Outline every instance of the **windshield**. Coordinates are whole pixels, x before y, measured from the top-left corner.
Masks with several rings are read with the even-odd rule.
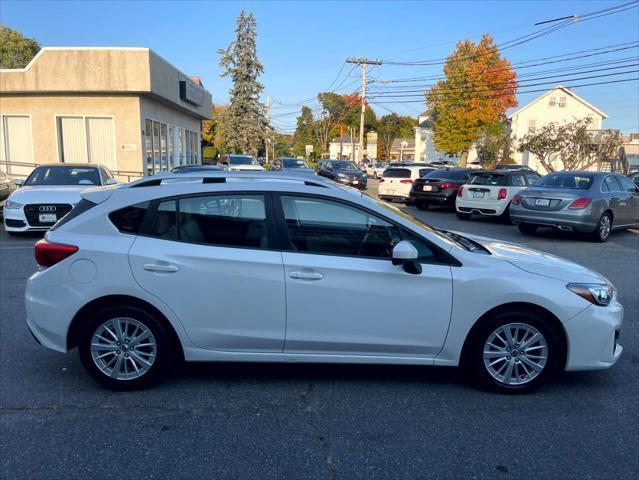
[[[357,171],[358,170],[356,166],[352,163],[347,161],[337,161],[332,163],[332,167],[337,170]]]
[[[297,159],[283,159],[282,162],[284,168],[303,168],[308,169],[310,168],[307,163],[303,160]]]
[[[250,156],[229,156],[228,161],[229,165],[259,165],[259,162],[257,160]]]
[[[94,167],[83,167],[57,166],[43,166],[37,167],[25,181],[25,186],[38,186],[45,185],[49,186],[72,185],[101,185],[98,169]]]
[[[593,177],[591,176],[567,173],[555,173],[553,174],[549,174],[543,177],[540,181],[535,184],[536,187],[557,188],[587,190],[590,188],[593,182]]]

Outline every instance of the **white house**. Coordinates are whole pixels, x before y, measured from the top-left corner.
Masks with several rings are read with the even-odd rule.
[[[527,133],[551,123],[566,123],[574,120],[589,117],[593,119],[590,129],[595,130],[602,129],[603,120],[609,117],[606,114],[574,93],[568,88],[558,85],[518,110],[509,116],[512,134],[514,138],[514,157],[515,161],[541,172],[546,170],[539,164],[535,156],[526,151],[521,153],[517,149],[518,143]]]
[[[343,135],[345,136],[334,138],[329,144],[329,158],[334,159],[344,159],[353,160],[359,157],[359,138],[352,138],[348,135]],[[355,152],[355,157],[353,155],[353,149]],[[339,155],[341,150],[341,156]]]
[[[460,161],[456,155],[443,152],[436,149],[433,138],[434,136],[433,123],[429,112],[424,112],[418,116],[418,123],[415,129],[415,161],[420,162],[432,162],[446,160],[456,162]],[[477,153],[473,147],[469,153],[467,161],[471,162],[477,159]]]

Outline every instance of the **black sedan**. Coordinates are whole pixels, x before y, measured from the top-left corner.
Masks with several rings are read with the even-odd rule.
[[[460,186],[468,182],[473,172],[477,172],[477,169],[461,168],[445,168],[432,171],[423,177],[414,181],[409,196],[410,200],[420,209],[425,210],[431,205],[439,205],[443,206],[454,207],[456,194]]]
[[[350,161],[336,160],[323,160],[318,163],[317,171],[318,175],[328,178],[342,184],[351,186],[363,190],[367,189],[367,177],[365,172],[360,171],[354,163]]]

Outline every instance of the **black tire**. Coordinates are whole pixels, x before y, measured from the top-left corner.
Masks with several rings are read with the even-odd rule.
[[[524,234],[531,235],[535,234],[538,228],[539,227],[535,225],[522,223],[518,225],[520,232]]]
[[[524,394],[532,392],[544,384],[547,379],[561,369],[565,358],[565,353],[561,334],[553,324],[548,319],[533,312],[521,311],[513,311],[498,314],[491,318],[484,319],[473,333],[464,350],[462,365],[471,378],[480,388],[504,394]],[[491,374],[485,362],[492,361],[484,358],[484,348],[488,348],[486,344],[492,334],[500,328],[509,324],[518,324],[531,327],[543,336],[546,343],[546,362],[541,371],[532,379],[526,381],[523,366],[524,362],[518,359],[519,353],[506,357],[504,362],[512,362],[513,368],[513,373],[522,373],[515,376],[515,381],[522,382],[518,384],[507,384],[501,381]],[[542,350],[536,349],[528,354],[538,353]],[[503,364],[505,369],[509,368],[507,364]],[[529,371],[534,372],[532,368],[527,367]],[[520,339],[523,334],[520,330]]]
[[[118,390],[135,390],[149,387],[159,382],[169,371],[173,364],[175,356],[175,349],[170,337],[162,323],[148,312],[137,307],[127,306],[117,306],[103,310],[88,318],[79,338],[79,353],[81,362],[88,373],[98,382],[109,389]],[[92,339],[98,328],[107,321],[119,317],[129,318],[141,323],[152,333],[156,346],[154,359],[150,368],[139,377],[130,379],[121,379],[111,378],[98,367],[92,356],[91,347]]]
[[[5,232],[10,236],[14,237],[18,237],[21,236],[21,232],[17,232],[7,231]]]
[[[612,216],[610,212],[604,212],[598,221],[595,229],[590,236],[593,241],[601,243],[606,242],[608,239],[612,230],[613,224],[613,220]],[[608,228],[603,227],[605,222],[608,222]]]
[[[456,213],[457,217],[461,220],[468,220],[471,218],[471,214],[457,211]]]
[[[508,225],[512,225],[513,224],[512,220],[510,216],[509,207],[510,209],[510,202],[504,211],[499,217],[502,222]]]
[[[425,202],[416,202],[416,205],[419,210],[428,210],[430,204]]]

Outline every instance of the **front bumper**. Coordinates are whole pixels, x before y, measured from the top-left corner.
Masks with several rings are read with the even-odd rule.
[[[341,184],[346,185],[363,190],[367,188],[367,178],[344,178],[336,177],[336,181]]]
[[[590,213],[589,209],[569,211],[564,210],[556,211],[538,211],[525,208],[520,205],[511,205],[510,210],[510,217],[514,224],[519,224],[523,223],[556,228],[563,230],[568,230],[586,233],[594,231],[596,227],[598,219]]]
[[[39,231],[48,231],[52,226],[30,226],[25,215],[23,208],[15,209],[7,209],[6,206],[3,210],[3,220],[5,231],[20,233],[18,232]]]
[[[568,343],[568,353],[566,367],[567,371],[606,369],[615,364],[621,355],[623,348],[618,342],[620,332],[623,321],[624,310],[621,304],[614,299],[609,306],[605,307],[591,305],[574,317],[563,324],[567,335]]]

